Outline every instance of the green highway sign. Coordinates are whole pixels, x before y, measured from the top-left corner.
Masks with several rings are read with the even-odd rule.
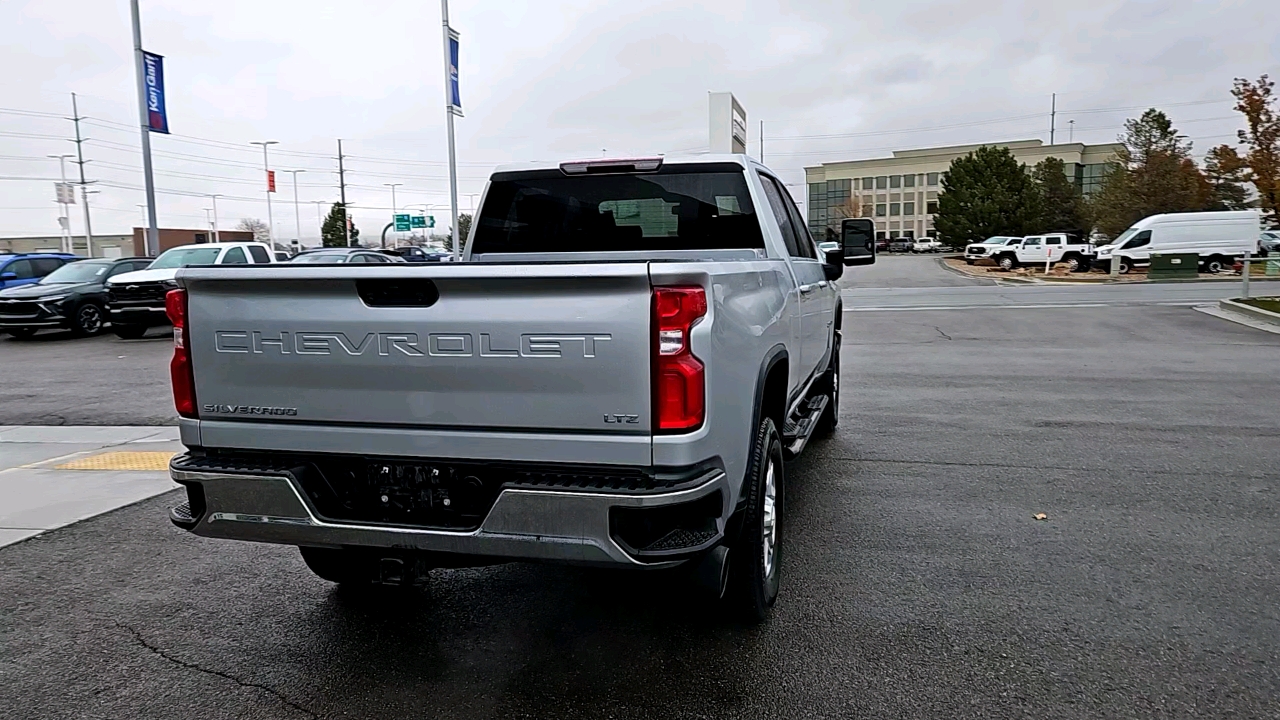
[[[427,220],[427,218],[421,215],[415,215],[410,218],[412,228],[425,228],[429,227]],[[435,225],[433,221],[431,226]]]
[[[411,228],[411,216],[408,214],[395,214],[393,218],[395,226],[395,231],[400,232],[408,232]]]

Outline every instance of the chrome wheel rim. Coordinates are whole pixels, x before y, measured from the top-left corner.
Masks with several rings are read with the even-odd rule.
[[[79,313],[79,323],[80,327],[84,332],[91,333],[98,331],[101,327],[102,323],[101,315],[97,308],[90,305],[81,309]]]
[[[773,572],[776,550],[778,527],[778,523],[776,499],[776,462],[771,459],[768,463],[764,485],[764,496],[762,518],[762,558],[765,577],[770,577]]]

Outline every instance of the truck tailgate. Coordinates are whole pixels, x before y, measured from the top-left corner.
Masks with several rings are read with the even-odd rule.
[[[179,278],[188,291],[188,318],[197,403],[201,419],[294,423],[433,427],[453,429],[557,430],[644,434],[650,430],[650,345],[651,289],[645,262],[583,265],[476,265],[189,268]]]

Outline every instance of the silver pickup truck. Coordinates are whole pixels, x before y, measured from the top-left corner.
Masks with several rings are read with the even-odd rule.
[[[785,459],[800,453],[810,438],[837,425],[841,304],[836,282],[845,266],[874,263],[874,231],[847,220],[841,248],[821,256],[785,186],[771,171],[743,156],[702,156],[695,160],[628,159],[500,168],[490,179],[462,263],[431,265],[289,265],[185,268],[166,302],[176,333],[171,375],[186,453],[173,459],[170,476],[187,489],[187,501],[171,510],[171,521],[196,535],[296,545],[315,574],[338,583],[414,584],[430,569],[521,559],[642,568],[686,567],[711,591],[762,619],[778,594]]]

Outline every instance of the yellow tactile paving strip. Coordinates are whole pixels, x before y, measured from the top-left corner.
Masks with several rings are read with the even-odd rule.
[[[172,451],[146,451],[134,452],[112,451],[77,459],[55,466],[55,469],[64,470],[129,471],[162,471],[167,470],[171,459],[176,453]]]

